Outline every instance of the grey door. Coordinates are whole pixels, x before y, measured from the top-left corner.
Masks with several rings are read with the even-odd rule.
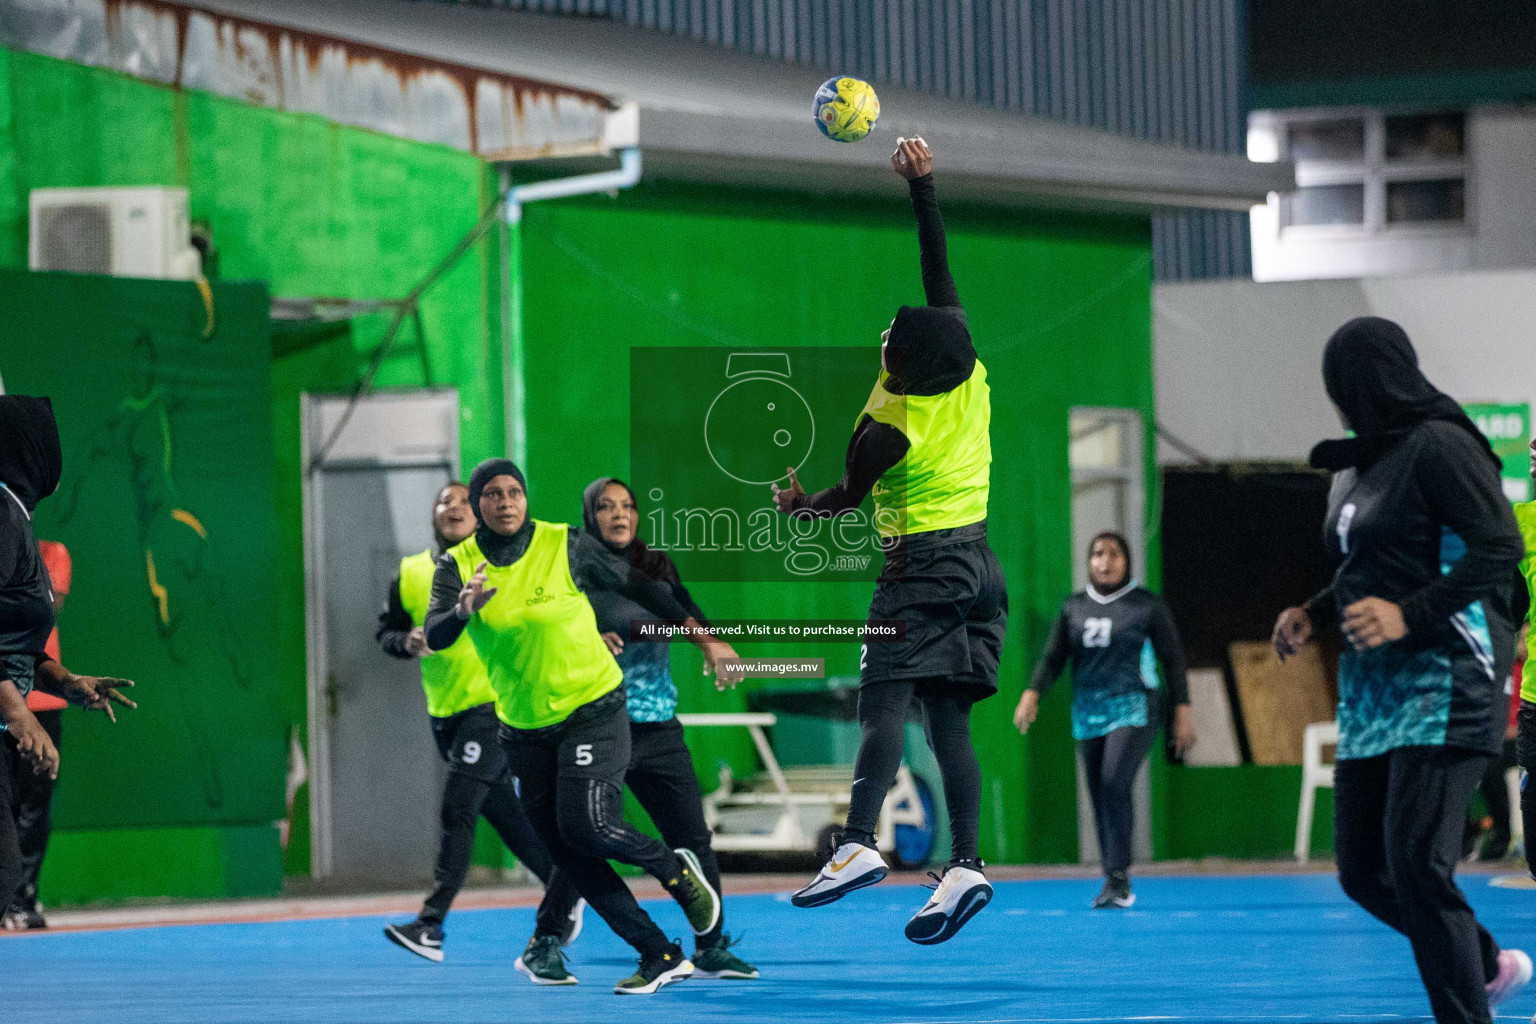
[[[437,491],[457,474],[457,393],[427,390],[370,395],[352,408],[346,397],[306,396],[303,425],[310,462],[305,478],[305,547],[308,613],[312,874],[351,885],[380,886],[419,885],[431,877],[439,830],[438,809],[446,770],[433,742],[417,663],[388,657],[375,642],[378,619],[402,558],[432,547],[431,512]]]
[[[325,470],[322,482],[326,548],[324,594],[327,634],[331,865],[332,877],[378,883],[407,883],[429,878],[438,835],[437,810],[443,782],[443,765],[431,739],[418,665],[386,656],[374,640],[379,612],[402,557],[432,546],[429,515],[436,493],[450,478],[448,466]]]

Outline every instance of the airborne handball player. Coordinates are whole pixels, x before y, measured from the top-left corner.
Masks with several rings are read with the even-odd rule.
[[[932,896],[904,929],[908,939],[921,944],[941,943],[954,935],[993,895],[978,854],[980,768],[968,731],[972,704],[994,693],[1008,607],[1001,568],[987,541],[986,521],[991,457],[989,390],[947,262],[945,235],[933,184],[931,150],[921,138],[899,141],[891,165],[908,183],[918,228],[926,306],[902,306],[882,338],[882,370],[848,444],[843,480],[816,494],[805,494],[791,469],[788,488],[773,487],[778,510],[797,517],[834,516],[853,511],[872,492],[886,558],[869,611],[870,620],[903,620],[906,637],[895,643],[866,643],[861,661],[859,716],[862,733],[846,826],[835,839],[832,857],[814,880],[791,898],[798,907],[822,906],[884,878],[888,868],[877,850],[875,830],[883,802],[901,762],[906,713],[915,696],[924,711],[926,732],[940,766],[951,819],[952,858]]]

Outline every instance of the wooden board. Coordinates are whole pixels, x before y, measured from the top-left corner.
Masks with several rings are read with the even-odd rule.
[[[1302,761],[1303,730],[1310,723],[1332,721],[1336,714],[1336,697],[1317,644],[1281,663],[1269,642],[1238,642],[1230,644],[1229,651],[1247,737],[1255,765],[1299,765]]]

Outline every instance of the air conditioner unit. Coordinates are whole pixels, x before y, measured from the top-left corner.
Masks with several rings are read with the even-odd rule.
[[[188,193],[185,188],[160,187],[35,188],[30,194],[29,267],[35,271],[57,271],[143,278],[192,280],[201,276],[201,256],[190,244]]]

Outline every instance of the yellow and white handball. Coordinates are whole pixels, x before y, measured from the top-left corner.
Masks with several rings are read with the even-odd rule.
[[[856,78],[843,76],[829,79],[817,90],[813,103],[813,113],[818,127],[827,137],[840,142],[854,142],[864,139],[876,125],[880,112],[879,100],[871,84]]]

